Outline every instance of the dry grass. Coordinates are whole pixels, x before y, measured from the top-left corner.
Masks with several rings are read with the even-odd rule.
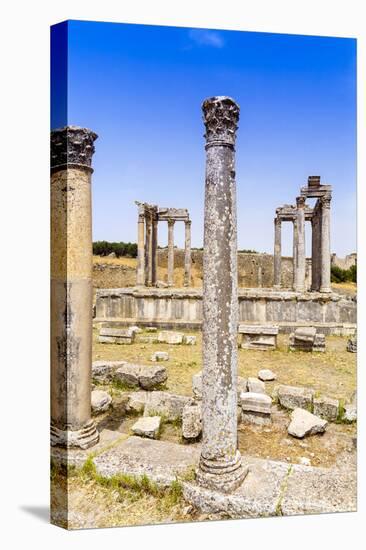
[[[279,344],[278,351],[238,350],[239,375],[244,377],[257,376],[259,369],[268,368],[274,371],[277,376],[277,381],[266,383],[268,393],[272,392],[276,384],[286,384],[312,387],[318,392],[331,397],[342,398],[350,396],[356,387],[356,355],[346,351],[347,337],[330,336],[326,338],[326,353],[288,352],[287,347],[288,335],[280,335],[278,340]],[[168,372],[167,390],[171,392],[186,395],[191,395],[191,383],[192,375],[200,371],[202,367],[201,333],[196,333],[198,345],[194,346],[161,344],[145,344],[137,342],[131,345],[98,344],[97,339],[98,332],[95,328],[93,346],[93,359],[120,360],[148,364],[153,364],[150,360],[151,354],[155,351],[167,351],[170,357],[169,361],[163,363]],[[193,332],[183,331],[189,335]]]

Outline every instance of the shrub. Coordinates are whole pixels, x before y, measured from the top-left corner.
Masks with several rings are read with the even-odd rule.
[[[129,243],[119,242],[98,241],[93,243],[93,255],[106,256],[114,252],[117,257],[125,256],[135,258],[133,257],[137,257],[137,244],[128,242]]]

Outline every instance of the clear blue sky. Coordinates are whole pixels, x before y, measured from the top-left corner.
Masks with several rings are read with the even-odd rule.
[[[60,27],[53,44],[53,72],[52,128],[60,127],[67,123],[92,128],[99,136],[94,157],[93,194],[93,240],[137,241],[137,210],[134,199],[164,206],[189,208],[192,221],[192,246],[202,247],[205,155],[201,103],[207,96],[230,95],[241,107],[236,151],[238,211],[238,248],[248,248],[271,253],[273,249],[273,219],[276,206],[293,203],[301,185],[305,184],[308,175],[321,175],[322,182],[333,185],[331,250],[342,256],[356,249],[356,40],[350,39],[108,23],[71,21]],[[68,113],[56,92],[66,64],[62,61],[61,44],[68,37]],[[283,231],[283,253],[290,255],[292,250],[291,224],[285,224]],[[167,229],[162,222],[159,226],[159,244],[165,246],[167,238]],[[176,224],[176,245],[183,245],[183,224]],[[310,251],[311,231],[308,225],[306,232],[308,255]]]

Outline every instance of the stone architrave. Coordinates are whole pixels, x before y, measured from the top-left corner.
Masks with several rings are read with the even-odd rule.
[[[185,246],[184,269],[184,286],[190,286],[191,282],[191,220],[186,220],[185,223]]]
[[[92,321],[92,230],[91,207],[91,163],[97,134],[88,129],[72,126],[68,126],[51,132],[51,445],[86,448],[98,443],[99,435],[91,415]]]
[[[296,198],[297,208],[297,248],[295,268],[296,273],[295,278],[295,291],[301,292],[305,292],[305,278],[306,266],[305,243],[305,197],[300,197]]]
[[[331,265],[330,242],[330,210],[331,196],[329,193],[320,198],[321,208],[321,220],[322,218],[321,227],[321,271],[320,292],[331,292]]]
[[[145,286],[145,248],[144,244],[145,234],[145,215],[143,205],[139,206],[138,221],[138,255],[137,278],[137,286]]]
[[[237,268],[237,232],[235,166],[235,137],[239,115],[239,107],[231,98],[219,96],[205,100],[202,106],[206,131],[206,168],[204,232],[203,283],[203,347],[202,402],[203,424],[202,447],[199,465],[197,472],[197,481],[199,485],[226,493],[231,492],[241,485],[248,471],[243,465],[237,443],[237,333],[238,311]]]
[[[274,287],[278,289],[281,287],[281,220],[276,217],[274,220],[275,233],[274,248]]]
[[[173,286],[174,280],[174,228],[175,220],[168,220],[168,276],[167,278],[168,286]]]

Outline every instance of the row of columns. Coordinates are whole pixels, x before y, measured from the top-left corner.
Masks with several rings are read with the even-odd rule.
[[[158,252],[158,220],[156,211],[147,214],[144,206],[139,206],[138,225],[138,251],[137,286],[155,286],[157,282]],[[185,244],[184,267],[184,286],[190,286],[191,282],[191,220],[184,220],[185,226]],[[168,286],[174,286],[174,228],[176,220],[168,219],[168,267],[167,282]]]
[[[330,204],[331,198],[329,193],[319,198],[314,209],[311,217],[312,231],[312,259],[311,290],[323,292],[331,292],[331,264],[330,241]],[[306,199],[303,195],[296,198],[296,212],[292,220],[293,226],[293,287],[295,291],[302,292],[306,290],[305,280],[306,276],[305,220],[305,203]],[[281,227],[282,221],[277,215],[274,221],[274,288],[281,288]]]

